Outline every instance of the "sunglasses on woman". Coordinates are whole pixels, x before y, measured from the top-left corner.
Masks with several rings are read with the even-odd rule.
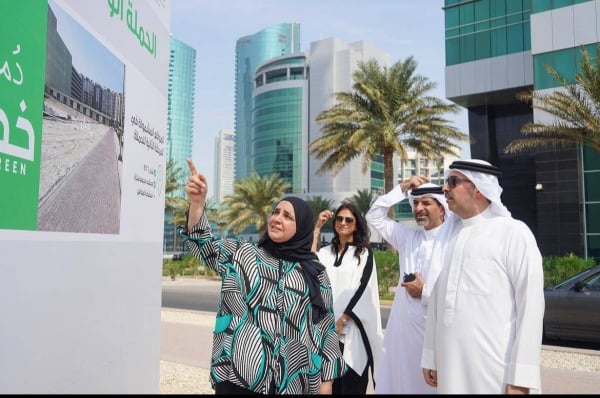
[[[337,222],[341,223],[344,221],[348,224],[350,224],[354,222],[355,221],[354,218],[350,217],[348,217],[336,216],[335,218]]]

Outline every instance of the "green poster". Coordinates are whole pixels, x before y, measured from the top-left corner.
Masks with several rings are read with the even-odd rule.
[[[36,0],[2,1],[2,22],[0,26],[0,223],[0,229],[37,230],[37,224],[41,155],[43,106],[45,73],[46,34],[48,6],[46,2]]]

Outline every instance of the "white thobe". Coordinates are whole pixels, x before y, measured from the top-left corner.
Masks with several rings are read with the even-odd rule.
[[[360,263],[355,255],[356,247],[349,243],[345,252],[336,255],[333,244],[322,248],[317,253],[320,262],[324,264],[331,284],[334,310],[337,319],[344,312],[353,318],[349,323],[349,330],[343,337],[344,350],[343,357],[348,366],[354,370],[357,374],[362,375],[370,361],[374,370],[381,347],[383,335],[381,319],[378,283],[375,260],[371,253],[371,264],[369,265],[369,251],[364,249],[360,255]]]
[[[532,393],[541,393],[540,360],[544,306],[542,258],[533,235],[527,226],[521,221],[493,214],[489,209],[465,221],[454,215],[444,223],[435,245],[435,257],[439,254],[444,263],[435,288],[430,299],[422,360],[422,368],[437,370],[438,394],[504,394],[506,384],[530,388]]]
[[[383,345],[375,375],[375,394],[434,394],[437,390],[427,385],[424,380],[421,367],[421,358],[428,300],[432,289],[439,273],[439,266],[430,263],[433,241],[440,227],[427,231],[420,227],[411,227],[400,224],[388,217],[389,208],[406,198],[401,189],[397,186],[387,194],[379,196],[371,207],[366,216],[368,223],[380,233],[383,238],[398,250],[400,274],[419,272],[425,281],[421,299],[411,297],[403,287],[397,287],[384,335]]]

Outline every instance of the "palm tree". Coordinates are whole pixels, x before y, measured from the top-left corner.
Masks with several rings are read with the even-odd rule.
[[[325,199],[320,195],[316,195],[311,197],[310,196],[306,198],[306,201],[313,213],[313,221],[315,224],[321,211],[325,210],[329,210],[334,211],[334,201],[331,199]],[[333,232],[333,223],[327,223],[322,227],[321,232]],[[326,243],[325,236],[326,235],[322,234],[322,241],[319,247],[323,247]]]
[[[519,94],[518,98],[524,101],[532,103],[532,107],[550,114],[555,117],[550,123],[534,122],[529,122],[522,126],[521,133],[527,137],[514,140],[504,149],[505,153],[511,154],[528,149],[552,146],[556,148],[566,148],[576,146],[588,146],[596,152],[600,152],[600,45],[598,45],[594,63],[584,46],[580,47],[582,57],[579,63],[582,72],[576,72],[573,85],[565,76],[560,74],[552,67],[546,65],[546,71],[564,87],[549,94],[540,93],[533,90]]]
[[[316,173],[321,174],[330,170],[334,176],[349,162],[362,155],[362,172],[365,173],[373,160],[380,155],[383,155],[385,193],[389,192],[395,184],[393,159],[396,154],[403,163],[407,161],[409,147],[428,157],[450,154],[457,155],[458,146],[455,142],[468,141],[468,136],[452,125],[443,115],[450,113],[458,113],[460,108],[454,104],[448,104],[439,99],[427,94],[437,86],[425,77],[415,74],[417,63],[412,56],[399,61],[390,67],[381,67],[377,61],[359,62],[358,68],[353,75],[353,92],[335,92],[337,104],[317,115],[316,122],[323,124],[322,136],[309,144],[309,151],[318,159],[326,159]]]
[[[375,198],[374,192],[368,189],[364,189],[362,190],[358,190],[356,194],[355,193],[352,197],[345,199],[352,202],[356,204],[361,211],[363,215],[367,215],[366,214],[370,208],[372,203]]]
[[[221,235],[227,235],[227,224],[220,216],[221,207],[217,200],[213,198],[208,198],[205,206],[205,210],[207,218],[211,225],[211,230],[218,230]]]
[[[165,209],[167,214],[173,216],[168,222],[173,225],[173,249],[177,248],[179,245],[176,230],[177,226],[185,222],[185,211],[190,206],[186,199],[175,195],[181,187],[186,174],[184,170],[180,167],[177,164],[173,159],[169,159],[166,164],[165,189]],[[181,216],[182,212],[184,216],[183,221],[181,221]]]
[[[328,209],[333,211],[334,203],[333,199],[326,199],[319,195],[314,196],[306,198],[306,201],[313,213],[313,222],[317,223],[316,222],[321,211]]]
[[[271,212],[273,204],[292,186],[280,178],[278,172],[268,176],[260,177],[254,169],[248,177],[234,181],[234,194],[225,197],[221,214],[226,229],[230,229],[236,234],[241,232],[249,226],[254,225],[261,236],[266,230],[266,226],[267,218]]]
[[[169,208],[172,203],[176,202],[181,198],[171,195],[181,188],[184,183],[183,181],[187,173],[180,167],[177,164],[173,159],[169,159],[166,164],[165,191],[165,207]]]

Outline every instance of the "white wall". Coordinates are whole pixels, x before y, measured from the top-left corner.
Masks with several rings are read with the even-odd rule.
[[[166,135],[167,90],[170,16],[169,1],[150,0],[146,1],[59,0],[49,3],[72,17],[125,66],[125,126],[123,163],[119,164],[120,184],[120,212],[118,233],[98,233],[0,229],[0,394],[135,394],[155,394],[159,393],[161,283],[162,277],[162,240],[164,197],[164,139],[152,138],[153,150],[133,138],[135,131],[145,135],[135,118],[158,137]],[[46,7],[45,1],[3,3],[0,23],[5,24],[6,7]],[[142,26],[153,44],[141,45],[138,37]],[[0,109],[21,98],[0,98]],[[35,26],[22,24],[20,33],[26,37]],[[6,196],[14,188],[4,181],[0,190]],[[128,12],[136,17],[137,30],[133,33]],[[103,170],[99,169],[88,177],[92,183]],[[0,208],[0,220],[10,210]],[[91,205],[94,198],[90,197],[82,202]],[[140,175],[153,186],[140,182]],[[41,86],[38,98],[44,97]],[[86,61],[101,62],[88,57]],[[119,14],[109,15],[118,8]],[[23,70],[25,76],[33,71]],[[75,53],[74,46],[66,45]],[[36,40],[45,40],[42,34]]]

